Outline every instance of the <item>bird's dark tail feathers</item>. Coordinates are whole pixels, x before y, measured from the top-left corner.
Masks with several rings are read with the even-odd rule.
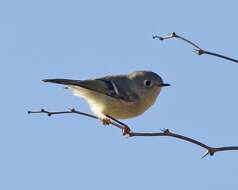
[[[41,81],[46,82],[61,84],[68,85],[74,85],[78,86],[79,85],[81,81],[80,80],[76,80],[64,79],[45,79]]]

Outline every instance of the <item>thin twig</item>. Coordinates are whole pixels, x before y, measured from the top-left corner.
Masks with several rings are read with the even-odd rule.
[[[217,152],[223,151],[234,150],[238,150],[238,146],[234,146],[216,147],[212,147],[205,144],[197,140],[181,135],[174,133],[173,133],[168,129],[162,130],[162,132],[134,132],[125,124],[120,121],[117,120],[110,116],[108,116],[109,118],[113,120],[113,121],[110,122],[111,125],[118,128],[122,130],[123,135],[130,137],[149,136],[167,136],[175,138],[186,141],[199,146],[207,150],[205,154],[201,157],[203,158],[207,156],[208,155],[212,156],[213,155]],[[47,114],[49,116],[60,114],[74,113],[77,114],[96,119],[100,119],[99,118],[93,115],[75,110],[76,109],[70,109],[69,111],[55,112],[50,112],[43,109],[39,110],[41,111],[28,111],[28,114],[43,113]]]
[[[178,35],[174,32],[171,33],[167,35],[162,37],[163,36],[153,36],[152,38],[154,39],[159,38],[157,39],[164,40],[173,38],[177,38],[184,41],[189,44],[193,46],[194,48],[195,46],[195,53],[197,53],[199,55],[205,54],[214,56],[222,58],[233,62],[238,63],[238,60],[236,59],[231,58],[220,54],[211,52],[203,49],[193,42],[183,37]]]
[[[73,113],[81,115],[92,118],[100,120],[97,116],[83,112],[78,111],[73,108],[71,109],[68,110],[70,111],[55,112],[51,112],[44,110],[46,109],[42,109],[39,111],[28,111],[28,114],[32,114],[43,113],[47,114],[49,116],[62,114],[66,114]],[[115,122],[111,122],[110,124],[122,130],[124,130],[124,128],[126,126],[124,123],[124,127],[122,125]]]

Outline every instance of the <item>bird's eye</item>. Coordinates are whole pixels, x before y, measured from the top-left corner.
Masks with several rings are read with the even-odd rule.
[[[147,87],[151,86],[151,81],[149,80],[145,80],[144,83],[146,87],[147,85]]]

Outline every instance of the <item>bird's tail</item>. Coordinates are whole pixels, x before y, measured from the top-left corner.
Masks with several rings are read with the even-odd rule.
[[[41,81],[46,82],[61,84],[66,85],[79,85],[81,81],[79,80],[64,79],[45,79]]]

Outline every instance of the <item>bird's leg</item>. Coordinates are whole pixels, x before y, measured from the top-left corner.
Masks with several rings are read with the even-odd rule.
[[[120,121],[109,115],[106,115],[106,116],[115,122],[120,125],[120,129],[122,129],[122,131],[123,135],[128,137],[131,136],[131,132],[132,132],[128,125],[127,125],[124,123]]]

